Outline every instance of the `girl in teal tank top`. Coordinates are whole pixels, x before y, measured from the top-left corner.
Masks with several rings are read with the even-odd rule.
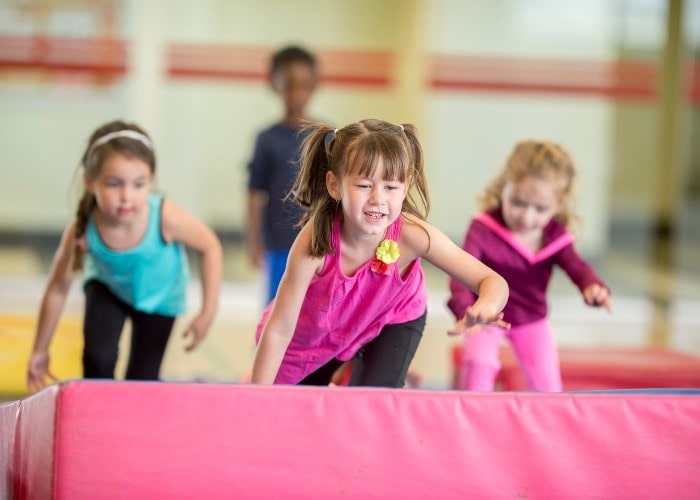
[[[155,156],[150,138],[139,126],[115,120],[99,128],[91,136],[81,161],[85,189],[74,220],[66,227],[56,253],[42,299],[33,350],[29,362],[27,380],[30,391],[34,392],[57,380],[50,370],[48,348],[75,273],[83,270],[85,299],[83,368],[85,378],[113,378],[117,359],[119,339],[126,318],[130,318],[132,327],[131,344],[126,374],[127,379],[157,379],[165,350],[176,316],[185,312],[185,294],[190,272],[185,247],[201,253],[202,308],[183,332],[189,339],[186,350],[194,349],[206,335],[216,312],[222,272],[222,250],[218,239],[211,229],[169,200],[151,192],[155,167]]]

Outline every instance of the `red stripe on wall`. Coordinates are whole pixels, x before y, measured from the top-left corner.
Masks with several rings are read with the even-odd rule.
[[[202,78],[248,80],[266,80],[268,73],[268,64],[273,51],[269,48],[243,47],[223,45],[206,45],[174,44],[169,47],[167,57],[167,71],[169,76],[177,78]],[[327,51],[317,53],[320,78],[323,83],[342,85],[387,86],[391,83],[391,73],[393,69],[393,55],[388,52]]]
[[[30,70],[37,71],[83,73],[93,74],[100,77],[119,77],[127,72],[127,51],[125,42],[119,39],[101,38],[73,38],[33,36],[29,37],[15,36],[0,36],[0,69],[11,70]]]
[[[376,86],[382,87],[391,85],[395,68],[395,57],[392,52],[384,51],[336,51],[321,51],[318,55],[321,79],[322,82],[333,83],[341,83]]]
[[[534,92],[600,96],[617,99],[633,99],[650,100],[655,98],[657,94],[658,69],[655,63],[647,61],[581,61],[499,58],[468,56],[433,55],[429,59],[429,85],[436,90],[445,90],[511,92]]]
[[[261,80],[266,78],[266,62],[270,54],[269,49],[241,47],[227,45],[193,44],[174,43],[168,46],[166,57],[167,74],[171,77],[228,79],[229,80]]]
[[[532,93],[595,96],[616,100],[654,101],[659,94],[660,68],[656,61],[642,60],[602,61],[584,61],[435,54],[426,58],[429,89],[439,92],[459,92]],[[39,71],[54,74],[78,74],[91,78],[96,75],[102,84],[123,76],[128,72],[128,44],[124,40],[109,38],[82,38],[27,36],[0,36],[0,71]],[[229,45],[174,43],[166,47],[166,74],[176,79],[212,79],[263,82],[267,77],[271,48]],[[387,88],[393,84],[396,54],[386,51],[325,50],[318,53],[321,82],[330,85]],[[700,65],[689,63],[686,72],[686,98],[695,106],[700,105]]]

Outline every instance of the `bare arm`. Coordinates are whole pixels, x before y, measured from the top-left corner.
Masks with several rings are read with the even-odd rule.
[[[596,307],[605,307],[610,314],[612,311],[610,291],[591,265],[579,255],[572,244],[567,247],[557,254],[557,263],[566,273],[582,293],[585,301],[588,305]]]
[[[28,366],[27,379],[27,384],[30,391],[35,392],[45,387],[47,377],[54,381],[58,379],[49,371],[49,358],[48,349],[60,316],[63,310],[73,277],[72,266],[73,253],[76,244],[75,235],[75,221],[65,229],[52,263],[47,283],[42,296],[34,343]]]
[[[323,259],[310,257],[311,233],[311,227],[308,223],[301,231],[291,249],[286,270],[281,281],[269,319],[263,330],[255,355],[251,377],[251,383],[273,384],[276,376],[294,332],[306,293],[313,277],[320,269]]]
[[[460,333],[463,329],[478,325],[493,324],[504,327],[510,326],[502,320],[502,311],[508,299],[508,284],[500,275],[458,246],[439,230],[426,222],[408,219],[414,221],[402,225],[401,243],[402,259],[423,258],[476,293],[479,298],[465,311],[466,315],[460,328],[449,333]]]
[[[217,311],[222,278],[223,259],[221,245],[217,236],[209,227],[172,202],[166,199],[163,203],[162,214],[162,228],[164,240],[181,242],[188,247],[200,252],[201,256],[202,300],[201,310],[184,332],[184,337],[191,336],[191,342],[186,346],[186,350],[193,350],[205,336]]]
[[[249,189],[247,201],[247,215],[246,238],[249,257],[253,265],[257,268],[262,267],[262,260],[264,249],[264,245],[262,237],[262,217],[265,200],[265,196],[263,192]]]

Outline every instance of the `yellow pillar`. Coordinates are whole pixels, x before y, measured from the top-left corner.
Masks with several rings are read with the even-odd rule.
[[[394,78],[394,83],[396,90],[396,122],[411,123],[417,126],[421,137],[424,135],[426,82],[425,49],[427,27],[426,26],[429,3],[423,0],[401,0],[401,8],[396,9],[396,21],[400,27],[396,53],[397,57]]]
[[[668,344],[668,311],[673,293],[673,280],[669,278],[674,268],[674,260],[673,245],[677,230],[676,225],[685,196],[684,188],[683,149],[684,143],[681,126],[683,95],[683,58],[684,54],[683,23],[683,0],[668,0],[667,7],[666,34],[666,42],[663,53],[660,95],[659,129],[660,153],[656,174],[656,186],[654,200],[654,237],[652,249],[652,282],[650,288],[655,308],[655,312],[650,341],[652,345],[662,346]]]

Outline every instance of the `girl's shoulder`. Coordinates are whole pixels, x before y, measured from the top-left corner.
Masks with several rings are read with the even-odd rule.
[[[64,229],[63,232],[64,235],[69,235],[74,236],[76,232],[77,228],[78,222],[77,218],[73,217],[75,218],[71,219]]]
[[[187,224],[193,217],[185,210],[169,198],[161,195],[156,198],[151,200],[157,201],[152,207],[156,209],[155,215],[159,212],[160,231],[164,241],[168,243],[174,240],[179,240],[182,231],[187,229]]]
[[[66,226],[62,232],[60,246],[72,247],[75,246],[77,238],[76,234],[77,234],[78,221],[77,218],[73,218]],[[80,241],[84,242],[85,238],[83,234],[80,238]]]
[[[313,225],[312,221],[308,221],[301,229],[292,245],[288,259],[288,263],[293,263],[295,268],[302,268],[312,270],[314,274],[320,274],[324,267],[326,260],[326,256],[314,256],[312,253],[312,245]],[[287,268],[293,267],[288,265]]]
[[[409,250],[411,254],[416,256],[424,254],[430,246],[434,234],[437,230],[433,225],[415,215],[403,212],[401,216],[401,224],[399,240],[400,249],[404,249]]]
[[[402,237],[406,235],[410,237],[421,234],[427,235],[429,228],[433,227],[430,223],[412,214],[406,212],[402,212],[400,219],[396,222],[400,223],[400,234]]]
[[[73,218],[63,230],[59,244],[56,250],[56,261],[61,262],[64,268],[72,267],[72,262],[74,257],[76,245],[84,252],[86,251],[85,237],[76,238],[77,226],[77,219]]]

